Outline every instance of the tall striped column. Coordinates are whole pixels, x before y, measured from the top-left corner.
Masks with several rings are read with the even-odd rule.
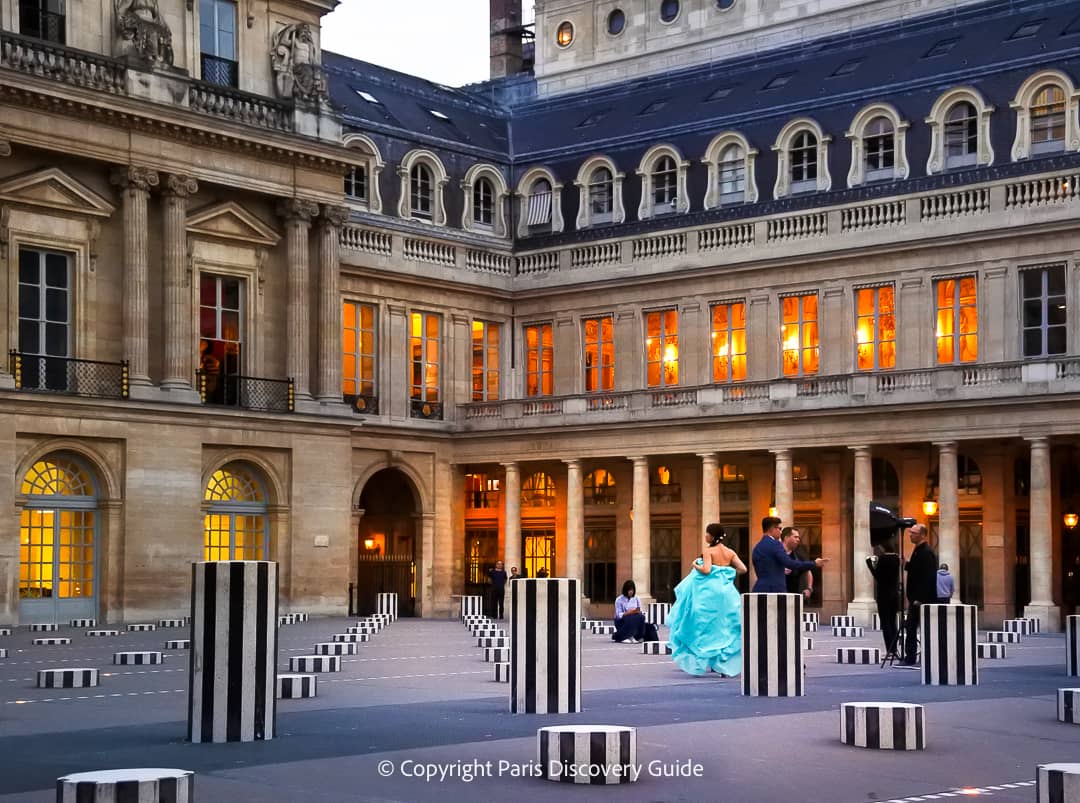
[[[1070,676],[1080,676],[1080,615],[1068,615],[1066,622],[1066,674]]]
[[[804,673],[801,636],[802,622],[802,594],[750,593],[743,596],[742,693],[746,696],[802,696],[804,692]]]
[[[1037,766],[1036,791],[1036,803],[1080,803],[1080,763],[1056,763]]]
[[[396,592],[381,592],[377,594],[377,604],[376,613],[383,614],[388,614],[390,617],[390,621],[396,621],[398,617],[398,596]]]
[[[511,583],[510,605],[511,639],[510,713],[573,713],[581,710],[581,648],[580,641],[581,593],[577,578],[518,579]]]
[[[194,562],[192,572],[191,638],[188,720],[188,739],[193,742],[224,742],[266,740],[273,738],[276,715],[276,693],[278,584],[278,564],[267,561]]]
[[[977,640],[977,607],[973,605],[951,605],[923,604],[919,606],[922,653],[922,685],[978,685]]]

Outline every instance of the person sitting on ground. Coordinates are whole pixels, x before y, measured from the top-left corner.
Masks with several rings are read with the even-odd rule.
[[[633,580],[627,580],[623,585],[621,594],[615,601],[615,613],[614,622],[616,630],[611,639],[617,642],[639,643],[645,639],[645,617],[641,609],[639,600],[636,594],[636,586]]]

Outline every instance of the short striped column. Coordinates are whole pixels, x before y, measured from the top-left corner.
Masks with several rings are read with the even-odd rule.
[[[54,623],[37,623],[29,625],[30,632],[58,632],[58,624]]]
[[[327,673],[340,671],[341,663],[341,656],[331,655],[309,655],[305,656],[294,656],[290,658],[290,673]]]
[[[193,742],[243,742],[272,739],[275,735],[276,699],[278,586],[278,564],[267,561],[206,561],[192,564],[191,641],[189,672],[188,739]]]
[[[1066,674],[1070,676],[1080,676],[1080,615],[1068,615],[1066,619]]]
[[[1027,617],[1026,620],[1029,625],[1029,634],[1037,634],[1041,633],[1041,620],[1035,617]]]
[[[510,648],[510,638],[503,636],[484,636],[477,639],[477,647],[482,648]]]
[[[157,626],[152,623],[134,623],[127,626],[127,630],[130,632],[148,632],[155,631]]]
[[[875,612],[871,614],[871,619],[869,627],[870,630],[880,630],[881,628],[880,617],[879,613]]]
[[[803,636],[803,648],[808,651],[813,649],[813,641],[812,637]]]
[[[875,749],[902,750],[923,750],[926,746],[925,723],[923,706],[917,704],[890,702],[854,702],[841,704],[841,742],[847,745]]]
[[[509,704],[511,713],[573,713],[581,710],[581,633],[579,626],[581,614],[581,596],[579,580],[572,578],[528,578],[517,580],[510,584],[511,648],[509,658],[511,669]]]
[[[637,730],[631,727],[603,725],[558,725],[539,729],[537,735],[537,759],[546,780],[582,784],[618,784],[635,782],[637,775]]]
[[[662,625],[666,624],[668,616],[670,615],[671,603],[663,603],[653,602],[647,604],[647,621],[657,625]]]
[[[972,605],[923,604],[919,606],[922,650],[922,685],[978,685],[977,640],[977,607]]]
[[[851,615],[835,615],[830,617],[830,624],[832,628],[843,627],[852,627],[856,626],[855,617]]]
[[[614,624],[606,623],[593,624],[591,631],[593,635],[612,635],[616,632],[616,628]]]
[[[642,643],[642,653],[648,655],[668,655],[672,654],[672,648],[669,642],[665,641],[656,641],[652,642],[646,642]]]
[[[608,623],[603,620],[583,619],[581,621],[581,630],[590,630],[596,626],[601,626]]]
[[[802,696],[804,676],[802,653],[802,636],[800,631],[803,597],[798,594],[760,593],[743,594],[742,693],[746,696]]]
[[[511,647],[484,647],[484,661],[490,663],[503,663],[511,661]]]
[[[72,688],[95,687],[99,685],[99,670],[95,668],[59,668],[55,669],[43,669],[37,671],[37,688]]]
[[[390,621],[396,621],[398,617],[398,596],[396,592],[379,592],[376,598],[376,614],[388,614]]]
[[[802,615],[802,621],[805,623],[812,623],[816,625],[820,624],[820,615],[816,612],[804,612]]]
[[[178,628],[186,626],[187,622],[182,618],[166,618],[158,620],[158,627],[165,628]]]
[[[119,636],[120,631],[115,629],[96,629],[86,631],[85,636],[88,637],[104,637]]]
[[[986,637],[987,643],[1006,644],[1014,643],[1017,644],[1022,642],[1022,635],[1020,632],[998,631],[986,631]]]
[[[354,655],[358,654],[358,646],[356,642],[321,642],[314,645],[314,651],[316,655]]]
[[[154,665],[162,663],[162,653],[159,651],[126,651],[113,653],[113,665]]]
[[[96,627],[97,623],[96,619],[92,618],[76,618],[70,620],[70,626],[74,628],[91,628]]]
[[[864,628],[861,626],[838,626],[833,628],[833,636],[841,638],[862,638],[864,634]]]
[[[1057,714],[1058,721],[1074,724],[1080,724],[1080,689],[1074,688],[1065,688],[1057,690],[1058,701]]]
[[[1018,633],[1022,635],[1029,635],[1033,632],[1030,619],[1021,618],[1019,619],[1012,619],[1004,620],[1002,624],[1002,631],[1012,633]]]
[[[471,596],[462,596],[461,601],[460,616],[463,621],[469,616],[483,616],[483,597],[479,595],[473,595]]]
[[[809,621],[804,620],[802,624],[803,632],[818,632],[819,626],[817,622]]]
[[[0,659],[3,659],[8,657],[7,650],[6,648],[0,648]]]
[[[32,639],[32,644],[38,646],[58,646],[69,645],[71,641],[70,637],[40,637]]]
[[[1036,803],[1080,803],[1080,763],[1057,763],[1037,766],[1036,789]]]
[[[175,639],[171,640],[167,640],[165,647],[168,650],[185,650],[190,649],[191,644],[190,639]]]
[[[12,636],[12,628],[6,626],[4,627],[0,627],[0,636]]]
[[[369,642],[371,638],[371,634],[367,632],[363,632],[361,633],[354,633],[334,634],[331,639],[335,642],[340,642],[363,643]]]
[[[277,675],[277,699],[290,699],[311,698],[317,696],[317,674],[283,674]]]
[[[1003,659],[1007,657],[1007,647],[1005,644],[993,643],[980,643],[976,645],[977,647],[977,657],[984,659]]]
[[[494,664],[494,680],[497,682],[510,682],[510,662],[502,662]]]
[[[167,768],[128,769],[107,770],[73,774],[57,779],[56,794],[56,803],[82,803],[86,801],[153,801],[157,803],[194,803],[194,775],[191,771]]]
[[[836,655],[836,662],[839,664],[879,664],[881,660],[879,648],[837,648]]]

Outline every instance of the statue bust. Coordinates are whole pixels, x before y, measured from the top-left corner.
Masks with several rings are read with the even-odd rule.
[[[121,56],[132,57],[149,65],[171,67],[173,63],[173,52],[171,31],[159,11],[158,0],[115,0],[115,27],[118,49]]]
[[[320,58],[310,26],[302,23],[286,25],[274,35],[271,53],[271,65],[274,72],[276,89],[279,97],[310,101],[318,101],[327,98],[327,83],[325,74],[320,64]]]

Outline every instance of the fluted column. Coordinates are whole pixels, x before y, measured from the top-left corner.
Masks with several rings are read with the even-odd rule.
[[[199,190],[195,178],[170,174],[166,179],[164,194],[163,253],[163,297],[162,318],[164,330],[164,343],[162,389],[192,389],[190,320],[191,316],[187,284],[187,238],[186,223],[188,198]]]
[[[512,566],[517,566],[524,574],[524,569],[521,564],[522,555],[521,530],[521,481],[519,464],[515,462],[502,463],[505,470],[504,496],[505,502],[504,541],[504,567],[508,574]]]
[[[323,205],[320,211],[318,264],[319,278],[318,327],[318,373],[317,396],[320,401],[342,402],[342,340],[339,253],[339,230],[348,218],[348,208]]]
[[[633,467],[633,498],[631,538],[631,574],[636,586],[638,596],[643,599],[651,596],[650,586],[651,562],[650,517],[649,461],[647,457],[632,457]]]
[[[1052,551],[1053,524],[1050,445],[1045,437],[1028,438],[1030,445],[1030,577],[1031,601],[1024,609],[1024,617],[1032,616],[1040,619],[1044,630],[1057,631],[1061,629],[1061,611],[1052,601],[1052,580],[1053,576]]]
[[[567,467],[567,517],[566,532],[567,544],[566,577],[581,580],[580,590],[584,595],[584,551],[585,547],[583,491],[583,476],[580,459],[565,460]]]
[[[699,454],[702,460],[702,518],[701,527],[702,531],[708,524],[718,521],[720,512],[718,465],[718,457],[716,453]]]
[[[123,213],[124,237],[123,298],[123,354],[129,365],[129,381],[131,385],[149,385],[149,311],[148,202],[150,190],[159,184],[158,172],[147,168],[127,166],[114,169],[110,181],[121,189]]]
[[[869,525],[869,505],[872,494],[872,454],[870,448],[865,446],[851,447],[854,452],[854,480],[852,566],[854,598],[849,606],[849,615],[860,617],[855,624],[869,625],[869,613],[876,608],[872,596],[872,588],[873,580],[865,565],[865,559],[871,552]]]
[[[957,442],[944,442],[938,444],[939,454],[939,520],[937,549],[939,562],[947,563],[954,578],[956,588],[955,601],[964,602],[960,597],[959,528]]]
[[[310,353],[309,292],[309,233],[312,220],[318,212],[317,204],[301,199],[290,199],[279,204],[278,212],[286,221],[287,274],[286,343],[286,375],[294,380],[295,397],[303,399],[311,399],[309,357]]]
[[[793,522],[793,492],[792,455],[790,449],[779,449],[771,451],[775,458],[775,494],[774,503],[778,516],[782,521],[784,526],[791,526]]]

